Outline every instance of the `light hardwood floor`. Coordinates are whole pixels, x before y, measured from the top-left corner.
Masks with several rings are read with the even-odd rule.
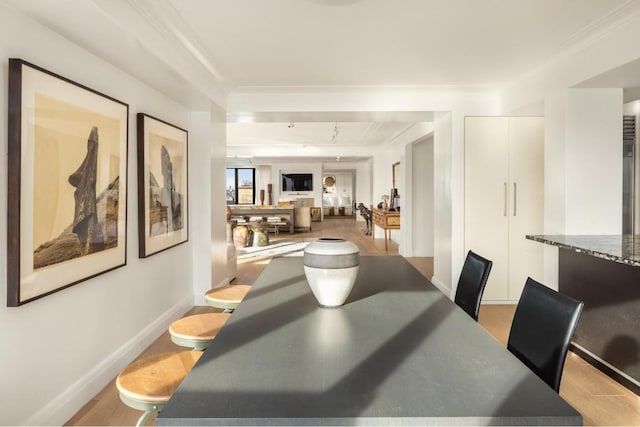
[[[640,425],[640,397],[606,376],[573,353],[569,353],[566,362],[560,391],[560,395],[583,415],[585,425]],[[141,413],[126,406],[119,399],[114,379],[99,393],[93,397],[88,397],[88,403],[68,421],[66,425],[134,425]],[[272,240],[296,238],[308,239],[326,236],[342,237],[351,240],[359,246],[362,256],[398,255],[398,245],[391,241],[387,253],[384,248],[384,242],[381,238],[374,241],[363,233],[364,223],[356,221],[352,218],[330,218],[320,223],[314,221],[311,233],[282,234],[276,237],[271,235]],[[505,346],[515,309],[514,305],[483,305],[480,310],[479,323],[497,340]],[[256,257],[238,260],[238,275],[234,283],[252,284],[268,263],[270,259]],[[171,342],[168,332],[165,332],[139,356],[182,349]],[[406,258],[429,280],[433,274],[433,258]],[[184,315],[216,311],[212,308],[197,306]]]

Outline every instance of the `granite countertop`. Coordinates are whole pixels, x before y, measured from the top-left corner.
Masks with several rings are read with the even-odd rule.
[[[616,262],[633,266],[640,266],[640,235],[526,235],[527,239],[551,245],[581,253],[585,253],[596,257]]]

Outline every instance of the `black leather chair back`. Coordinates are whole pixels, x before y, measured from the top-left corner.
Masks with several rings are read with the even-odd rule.
[[[528,277],[516,310],[509,336],[507,348],[535,373],[557,392],[559,391],[563,367],[570,342],[578,323],[583,307],[583,303],[555,291]]]
[[[475,320],[477,321],[480,304],[492,265],[492,261],[486,259],[471,251],[469,251],[465,260],[456,291],[455,302],[460,307]]]

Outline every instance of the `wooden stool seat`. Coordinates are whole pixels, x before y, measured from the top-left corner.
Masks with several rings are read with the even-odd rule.
[[[223,309],[227,312],[232,312],[240,303],[249,291],[251,287],[247,285],[231,285],[226,287],[216,288],[208,291],[205,295],[206,303],[211,306]]]
[[[174,343],[182,346],[191,347],[196,350],[202,350],[206,349],[229,318],[231,314],[225,313],[207,313],[187,316],[177,320],[171,324],[169,330],[171,338]]]
[[[141,358],[133,362],[118,375],[116,385],[122,401],[132,408],[145,411],[138,421],[137,426],[144,425],[153,415],[161,410],[200,357],[203,352],[189,351],[179,351],[152,355]]]

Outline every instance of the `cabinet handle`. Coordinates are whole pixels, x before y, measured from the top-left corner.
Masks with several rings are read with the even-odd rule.
[[[503,216],[507,217],[508,201],[508,185],[505,181],[504,186],[504,211]]]
[[[513,214],[514,218],[516,216],[517,202],[517,183],[514,182],[513,185]]]

